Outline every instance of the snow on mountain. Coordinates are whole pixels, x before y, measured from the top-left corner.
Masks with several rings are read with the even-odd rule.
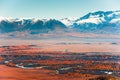
[[[120,10],[116,11],[112,11],[111,14],[110,14],[107,16],[112,18],[115,17],[117,17],[115,18],[120,17]]]
[[[72,28],[76,30],[73,31],[86,32],[94,32],[97,33],[95,32],[100,33],[110,33],[119,32],[120,33],[119,29],[120,31],[120,11],[105,11],[107,12],[102,11],[98,11],[98,12],[89,13],[86,15],[80,18],[75,21],[74,22],[72,26],[74,27]]]
[[[10,21],[10,22],[14,20],[11,18],[4,17],[0,17],[0,22],[3,21]]]
[[[107,22],[112,20],[115,19],[120,18],[120,11],[109,11],[105,12],[101,11],[97,11],[99,12],[89,13],[86,15],[77,20],[76,21],[77,24],[92,23],[97,24],[104,22]]]
[[[103,21],[105,20],[102,18],[95,17],[91,17],[88,19],[81,20],[76,22],[77,24],[88,23],[93,23],[98,24],[102,22]]]
[[[31,33],[31,34],[46,33],[50,32],[51,31],[56,31],[57,29],[57,31],[61,30],[62,31],[63,30],[64,31],[67,27],[61,22],[57,20],[53,19],[48,19],[50,20],[46,19],[41,19],[43,20],[37,19],[21,19],[15,18],[17,19],[5,18],[1,18],[0,21],[0,33],[6,33],[19,31],[22,32],[27,31]]]
[[[104,20],[105,22],[105,16],[106,16],[105,12],[99,11],[100,12],[90,13],[89,13],[86,15],[77,20],[76,21],[77,24],[81,24],[84,23],[82,24],[87,23],[91,23],[98,24],[103,22]]]
[[[59,20],[67,26],[71,26],[74,22],[76,19],[77,18],[64,18]]]
[[[112,23],[120,23],[120,18],[116,18],[114,19],[113,19],[109,22]]]
[[[107,15],[111,18],[112,18],[110,22],[111,23],[118,23],[119,22],[120,24],[120,11],[116,11],[112,13],[113,14]]]
[[[51,31],[59,31],[68,32],[68,30],[70,30],[78,32],[78,31],[81,32],[95,32],[100,33],[109,32],[113,33],[117,31],[118,32],[120,32],[120,11],[105,11],[107,12],[101,11],[99,11],[95,12],[89,13],[82,17],[78,18],[64,18],[59,20],[53,19],[36,19],[38,18],[29,19],[15,18],[17,19],[9,18],[0,17],[0,33],[6,33],[18,31],[20,32],[24,31],[28,31],[32,34],[45,33],[47,33]]]

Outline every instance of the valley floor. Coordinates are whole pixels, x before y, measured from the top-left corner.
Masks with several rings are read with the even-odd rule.
[[[120,74],[120,60],[119,43],[74,43],[58,43],[52,44],[31,45],[7,46],[1,46],[0,49],[0,80],[91,80],[100,76],[114,76],[119,78],[117,80],[119,80]]]

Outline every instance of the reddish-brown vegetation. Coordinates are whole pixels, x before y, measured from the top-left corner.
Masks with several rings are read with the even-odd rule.
[[[30,50],[35,49],[33,46],[14,46],[8,47],[10,46],[5,46],[3,51],[0,54],[0,80],[55,80],[53,79],[60,80],[87,80],[100,75],[112,75],[120,77],[120,55],[115,55],[108,53],[73,53],[67,52],[69,53],[63,52],[35,52],[29,51],[30,48]],[[28,51],[27,50],[28,48]]]

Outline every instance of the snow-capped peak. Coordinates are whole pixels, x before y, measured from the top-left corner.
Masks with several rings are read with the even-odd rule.
[[[11,17],[7,18],[8,17],[2,17],[1,15],[0,20],[0,21],[4,21],[2,20],[7,21],[11,21],[13,19]]]
[[[72,18],[72,17],[60,19],[59,21],[60,21],[67,26],[70,26],[74,24],[75,23],[79,25],[79,24],[90,23],[98,24],[106,21],[108,22],[108,19],[110,23],[119,22],[120,22],[120,10],[116,11],[109,11],[103,12],[105,11],[100,11],[89,13],[86,15],[78,19],[79,18]],[[10,17],[8,18],[4,17],[0,17],[0,21],[4,21],[2,20],[6,21],[11,22],[19,22],[23,23],[27,20],[28,20],[32,23],[34,24],[35,23],[40,20],[41,21],[45,22],[51,19],[44,19],[34,18],[30,19],[16,18],[14,19]]]
[[[77,18],[68,17],[70,18],[64,18],[59,20],[67,26],[71,26],[73,24],[76,19]]]
[[[75,23],[79,24],[86,23],[91,23],[98,24],[102,22],[103,21],[105,21],[104,18],[94,17],[93,16],[87,19],[80,20]]]
[[[87,23],[99,24],[103,22],[107,22],[111,21],[111,23],[116,21],[120,20],[119,17],[120,19],[120,11],[110,11],[102,12],[104,11],[99,11],[97,12],[89,13],[86,15],[82,17],[77,20],[76,21],[75,23],[79,24],[77,25]]]

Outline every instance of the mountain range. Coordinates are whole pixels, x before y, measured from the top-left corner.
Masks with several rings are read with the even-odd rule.
[[[55,32],[72,32],[89,33],[106,34],[120,34],[120,10],[117,11],[100,11],[89,13],[82,17],[78,18],[66,18],[57,20],[55,19],[35,19],[37,18],[29,19],[23,19],[15,18],[17,19],[9,18],[0,17],[0,34],[16,32],[26,32],[26,31],[31,34],[37,34]]]

